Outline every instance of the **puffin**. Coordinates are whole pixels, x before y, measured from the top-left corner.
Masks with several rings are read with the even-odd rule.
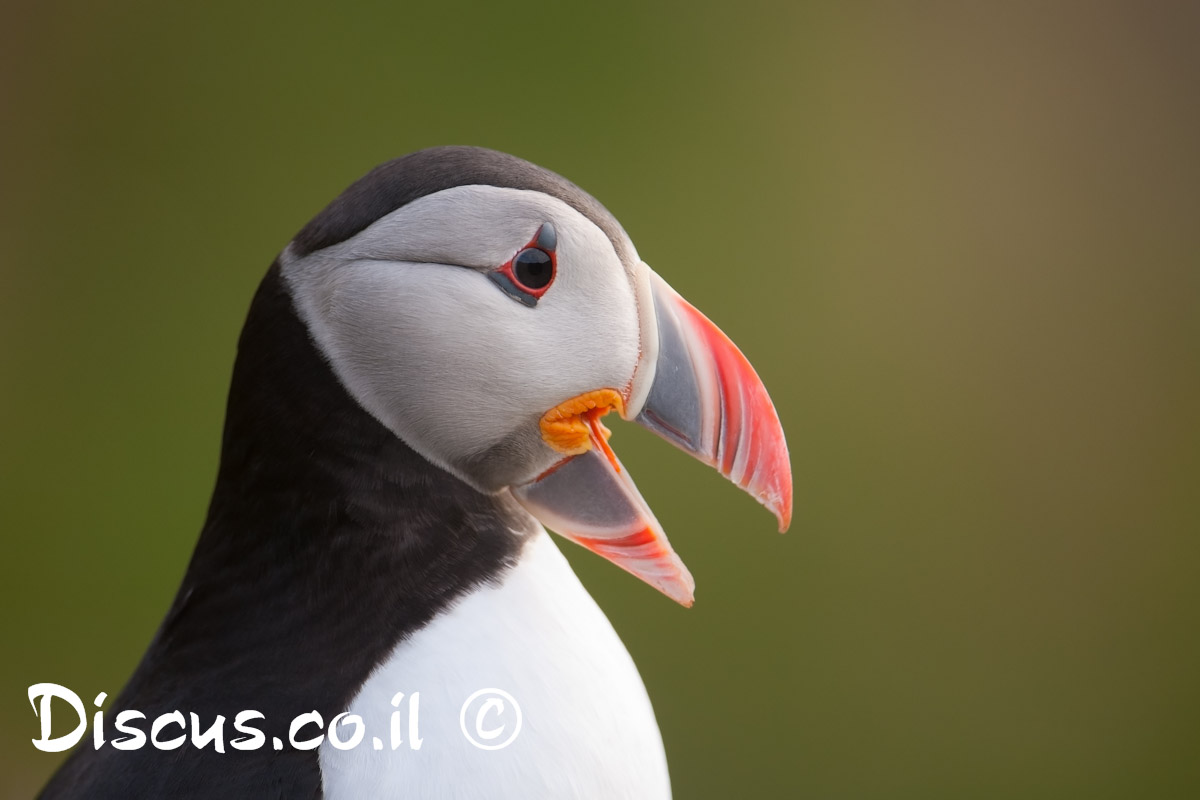
[[[781,532],[791,521],[792,479],[783,428],[763,383],[732,341],[643,262],[623,227],[596,199],[566,179],[518,157],[479,147],[448,146],[422,150],[380,165],[352,184],[300,230],[270,266],[253,299],[237,345],[216,480],[205,522],[176,597],[128,683],[42,790],[42,798],[523,798],[670,798],[665,750],[650,700],[628,651],[546,530],[605,558],[686,607],[693,603],[694,581],[614,451],[601,417],[613,411],[713,467],[776,514]]]

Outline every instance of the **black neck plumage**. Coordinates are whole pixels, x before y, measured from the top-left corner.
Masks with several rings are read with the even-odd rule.
[[[405,638],[462,595],[514,565],[530,528],[530,518],[507,498],[484,495],[430,463],[389,432],[350,397],[314,345],[287,292],[276,263],[255,296],[240,342],[230,391],[219,472],[206,522],[177,598],[137,670],[107,716],[128,708],[144,712],[149,720],[166,711],[195,712],[206,726],[223,713],[228,737],[235,714],[244,709],[261,710],[268,746],[250,752],[176,751],[95,749],[85,740],[47,788],[44,797],[227,796],[319,797],[321,780],[315,751],[272,750],[270,736],[287,741],[287,725],[296,715],[317,709],[326,722],[345,709],[368,675]]]

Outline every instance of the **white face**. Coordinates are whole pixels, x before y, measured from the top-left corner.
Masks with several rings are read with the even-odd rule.
[[[563,458],[543,441],[537,423],[544,413],[568,399],[595,389],[612,388],[625,397],[627,417],[636,412],[649,387],[657,354],[657,333],[647,267],[639,261],[626,268],[604,231],[569,205],[542,192],[474,185],[444,190],[413,201],[345,241],[298,259],[287,249],[280,259],[283,275],[301,315],[341,382],[368,412],[425,457],[486,492],[531,480]],[[546,222],[557,232],[555,279],[533,308],[517,301],[487,277],[530,242]]]

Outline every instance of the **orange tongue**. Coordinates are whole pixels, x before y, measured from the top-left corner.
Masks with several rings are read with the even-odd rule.
[[[688,607],[693,603],[694,581],[669,543],[660,526],[608,442],[611,433],[602,423],[600,418],[617,404],[600,402],[599,393],[588,393],[558,406],[542,418],[542,434],[549,445],[568,457],[530,483],[511,487],[513,496],[548,528],[607,559]]]
[[[621,473],[621,465],[614,452],[607,442],[611,435],[611,431],[599,419],[611,409],[607,408],[599,408],[588,411],[583,415],[584,421],[589,429],[589,437],[594,447],[603,453],[617,473]]]
[[[623,414],[624,400],[616,390],[606,388],[590,391],[571,398],[546,412],[539,422],[542,438],[554,450],[567,455],[577,455],[590,450],[589,440],[595,431],[589,432],[592,417],[597,418],[614,409]],[[601,438],[606,439],[611,433],[600,424]]]

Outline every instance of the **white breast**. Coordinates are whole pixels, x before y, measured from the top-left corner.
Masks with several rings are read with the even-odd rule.
[[[610,624],[543,530],[527,543],[518,566],[505,575],[501,584],[476,590],[397,647],[388,660],[373,673],[347,710],[362,717],[366,736],[356,748],[339,751],[326,740],[319,752],[325,796],[331,800],[373,798],[444,800],[451,798],[601,798],[605,800],[670,798],[670,788],[661,738],[647,694],[630,656]],[[503,689],[520,705],[521,730],[509,746],[496,750],[479,749],[464,736],[460,714],[465,700],[481,689]],[[467,711],[466,726],[470,733],[504,731],[485,743],[504,741],[513,729],[515,714],[507,703],[502,714],[496,705],[479,718],[480,700]],[[419,750],[410,749],[409,704],[412,694],[419,693]],[[397,710],[401,745],[391,748],[391,719]],[[397,709],[391,703],[398,691],[406,694]],[[374,750],[373,737],[382,740],[382,750]]]

